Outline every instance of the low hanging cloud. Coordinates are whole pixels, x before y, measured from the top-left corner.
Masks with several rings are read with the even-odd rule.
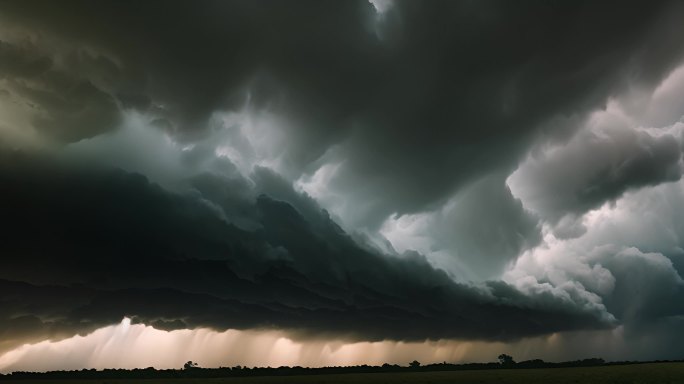
[[[444,272],[432,268],[422,256],[414,253],[398,259],[361,248],[305,196],[281,189],[295,198],[294,205],[262,194],[241,201],[243,214],[253,219],[258,228],[249,232],[221,219],[222,204],[229,203],[234,210],[237,201],[216,190],[210,173],[192,180],[195,195],[175,194],[147,181],[143,176],[119,171],[68,170],[17,154],[4,156],[2,169],[3,201],[15,201],[4,216],[13,225],[3,249],[12,256],[0,274],[3,281],[3,328],[13,337],[4,343],[11,345],[83,331],[118,322],[124,316],[169,329],[206,327],[220,329],[284,328],[306,335],[329,334],[337,337],[367,340],[418,340],[429,338],[508,339],[563,330],[609,327],[613,319],[600,302],[546,292],[525,295],[504,282],[490,282],[477,286],[454,283]],[[253,178],[267,190],[287,187],[277,175],[265,170]],[[42,304],[54,295],[60,298],[47,307]],[[24,334],[17,330],[33,324]]]
[[[652,323],[654,320],[678,317],[684,310],[683,306],[679,304],[684,296],[684,281],[670,259],[662,254],[653,252],[644,252],[635,247],[627,247],[607,244],[595,247],[588,247],[579,239],[566,244],[562,243],[548,248],[533,251],[523,256],[518,262],[515,268],[507,273],[507,280],[522,289],[539,289],[543,287],[558,286],[574,282],[580,290],[596,295],[618,319],[629,327]]]

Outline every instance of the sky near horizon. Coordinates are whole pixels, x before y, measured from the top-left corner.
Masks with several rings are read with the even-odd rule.
[[[0,371],[118,367],[179,367],[189,359],[206,366],[329,365],[434,362],[493,361],[500,352],[523,359],[568,360],[592,356],[613,360],[681,359],[684,352],[684,161],[684,3],[673,1],[624,2],[614,1],[274,1],[94,1],[0,0],[0,197],[3,226],[0,250]]]

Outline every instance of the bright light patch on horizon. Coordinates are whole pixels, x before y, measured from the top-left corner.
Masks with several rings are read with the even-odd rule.
[[[204,328],[164,331],[142,324],[132,324],[130,319],[124,318],[119,324],[103,327],[89,334],[56,341],[45,340],[34,344],[26,344],[0,355],[0,372],[66,370],[118,368],[136,368],[179,369],[190,359],[205,368],[243,366],[247,367],[310,366],[308,367],[395,364],[406,365],[415,358],[424,364],[446,362],[453,363],[494,361],[500,352],[512,353],[519,360],[542,358],[551,361],[584,357],[585,348],[588,343],[600,354],[626,352],[621,327],[614,330],[574,333],[556,333],[545,336],[523,339],[510,343],[475,341],[441,340],[409,342],[400,341],[350,342],[333,339],[295,339],[282,330],[228,330],[220,332]]]
[[[143,368],[151,366],[162,369],[169,368],[180,368],[188,359],[196,362],[202,367],[241,366],[314,366],[380,364],[387,362],[405,364],[417,357],[429,362],[450,361],[460,361],[472,347],[472,343],[449,341],[419,342],[396,342],[392,341],[347,343],[337,340],[292,340],[284,331],[230,330],[219,332],[207,329],[164,331],[142,324],[132,324],[130,319],[124,318],[121,323],[101,328],[84,336],[77,335],[60,341],[44,341],[33,344],[26,344],[0,356],[0,372],[28,370],[34,371],[65,370],[88,368]]]

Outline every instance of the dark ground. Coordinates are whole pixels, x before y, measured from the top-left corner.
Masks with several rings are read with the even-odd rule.
[[[491,384],[522,383],[528,384],[567,383],[670,383],[684,383],[684,363],[648,363],[643,364],[588,367],[529,369],[505,369],[438,372],[414,372],[318,375],[296,376],[244,377],[213,379],[151,379],[91,380],[85,379],[63,380],[3,380],[4,383],[30,384],[35,383],[64,384],[70,383],[93,384],[145,383],[149,384],[166,383],[189,384],[210,383],[243,384],[308,383],[335,384],[340,383],[404,383],[408,384],[417,383],[439,384],[444,383],[472,383]]]

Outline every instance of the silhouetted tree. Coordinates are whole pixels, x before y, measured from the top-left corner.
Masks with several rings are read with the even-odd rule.
[[[421,363],[416,360],[415,360],[408,364],[412,368],[416,368],[420,367]]]
[[[189,361],[184,364],[183,368],[187,370],[195,368],[198,368],[198,364],[194,362],[190,361]]]
[[[511,366],[515,364],[515,362],[512,356],[505,354],[500,354],[498,357],[499,363],[503,366]]]

